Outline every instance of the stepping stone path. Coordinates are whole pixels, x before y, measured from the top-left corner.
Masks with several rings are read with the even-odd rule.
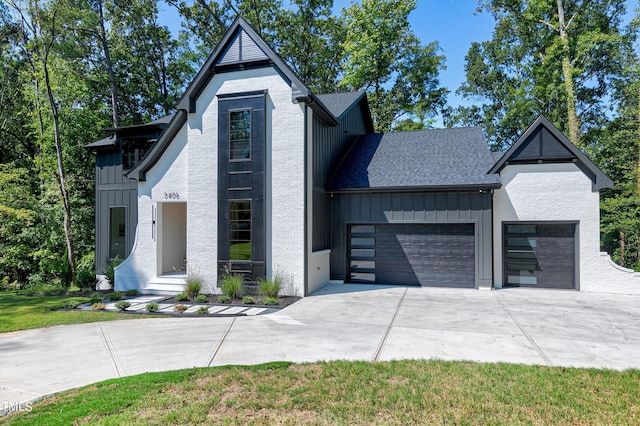
[[[208,306],[208,315],[223,316],[252,316],[268,314],[280,310],[277,308],[270,308],[232,305],[197,304],[188,301],[176,303],[162,303],[162,301],[167,300],[167,296],[158,296],[140,295],[142,296],[126,297],[122,299],[128,301],[131,305],[126,312],[147,313],[146,306],[150,303],[154,302],[158,304],[158,311],[154,314],[163,314],[197,316],[205,316],[202,314],[196,314],[196,311],[202,306]],[[114,301],[104,300],[105,311],[121,311],[114,305],[119,301]],[[175,306],[180,304],[188,307],[183,313],[175,311]],[[86,303],[78,307],[78,309],[85,310],[91,310],[91,303]]]

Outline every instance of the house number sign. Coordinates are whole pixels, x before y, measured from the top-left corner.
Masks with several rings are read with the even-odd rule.
[[[171,200],[179,200],[180,198],[180,194],[177,192],[165,192],[164,195],[164,199]]]

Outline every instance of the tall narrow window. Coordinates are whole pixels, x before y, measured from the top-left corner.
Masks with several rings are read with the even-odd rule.
[[[126,257],[126,207],[112,207],[110,210],[110,234],[109,257],[114,259],[117,255],[121,260]]]
[[[236,201],[229,201],[229,214],[230,234],[229,259],[234,260],[251,260],[251,200],[240,200]]]
[[[231,111],[230,114],[230,135],[229,133],[230,143],[229,152],[230,160],[236,160],[251,159],[251,110],[241,110],[239,111]]]

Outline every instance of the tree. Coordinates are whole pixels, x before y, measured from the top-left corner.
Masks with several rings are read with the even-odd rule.
[[[612,2],[604,0],[487,0],[482,2],[479,10],[491,13],[497,22],[492,40],[472,44],[466,59],[467,80],[458,91],[465,98],[475,100],[477,104],[471,107],[462,107],[450,112],[447,125],[462,124],[480,125],[485,128],[491,143],[495,149],[503,149],[511,144],[522,130],[539,114],[545,114],[580,148],[590,143],[589,132],[600,125],[605,112],[612,107],[607,94],[611,92],[614,78],[620,75],[622,61],[626,54],[627,40],[635,35],[624,32],[621,24],[625,11],[624,2]]]
[[[389,131],[395,121],[404,115],[415,117],[426,126],[425,120],[439,113],[441,108],[445,105],[447,90],[439,86],[438,75],[439,71],[444,68],[444,56],[438,55],[439,45],[435,42],[423,46],[411,30],[408,18],[410,13],[416,6],[415,0],[362,0],[361,4],[352,3],[348,9],[342,10],[346,36],[343,45],[344,54],[342,79],[338,87],[350,90],[364,90],[368,91],[374,125],[377,131]]]
[[[280,14],[280,21],[276,29],[278,43],[277,50],[279,55],[284,59],[309,87],[314,93],[335,93],[340,71],[340,60],[342,56],[342,44],[345,35],[338,18],[332,16],[333,0],[293,0],[293,9],[285,10]]]
[[[56,164],[56,178],[63,207],[63,225],[66,247],[66,257],[69,267],[69,283],[73,285],[73,279],[75,272],[75,252],[74,241],[71,223],[72,219],[70,196],[68,191],[63,153],[63,138],[60,128],[60,111],[58,101],[54,92],[50,68],[54,60],[53,56],[54,52],[53,48],[56,43],[61,42],[61,29],[65,19],[73,19],[69,13],[68,5],[64,1],[50,2],[43,4],[37,2],[19,3],[12,0],[11,5],[21,18],[21,29],[23,40],[23,48],[33,59],[32,63],[37,65],[34,69],[33,78],[42,82],[45,97],[52,121],[52,133]]]
[[[184,41],[174,39],[168,29],[159,25],[157,2],[152,0],[133,0],[125,2],[121,0],[111,0],[103,2],[105,19],[109,22],[109,29],[107,33],[109,51],[113,66],[118,95],[121,120],[123,125],[139,124],[147,120],[170,114],[183,91],[186,83],[190,80],[194,73],[191,57],[187,52],[188,48]]]
[[[612,95],[619,100],[618,115],[601,130],[597,149],[591,151],[601,168],[617,183],[613,189],[605,193],[601,203],[602,219],[603,244],[617,262],[624,266],[640,270],[640,64],[637,52],[629,47],[629,54],[625,58],[624,71],[615,86],[616,90]],[[640,23],[640,17],[636,16],[630,26],[630,31],[636,31]]]

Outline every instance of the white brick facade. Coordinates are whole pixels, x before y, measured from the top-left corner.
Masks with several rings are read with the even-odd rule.
[[[493,223],[494,245],[493,259],[494,271],[494,287],[501,288],[503,283],[502,246],[502,223],[516,221],[574,221],[578,223],[577,247],[579,260],[576,271],[579,289],[583,291],[635,294],[640,294],[640,275],[613,264],[608,256],[600,252],[599,192],[593,189],[591,180],[574,164],[570,163],[560,164],[527,164],[506,166],[501,172],[502,187],[494,192],[494,219]]]
[[[163,249],[156,230],[164,224],[157,223],[155,230],[152,221],[162,202],[186,202],[187,273],[201,277],[206,291],[216,291],[217,269],[218,177],[218,117],[217,94],[228,94],[267,90],[265,195],[266,215],[266,272],[268,277],[275,268],[284,272],[293,293],[304,295],[304,207],[305,157],[304,105],[292,102],[292,89],[273,67],[216,74],[197,99],[196,113],[189,114],[187,122],[158,162],[149,170],[145,181],[139,183],[139,217],[136,241],[131,255],[116,271],[117,289],[142,288],[164,272],[158,269],[159,255]]]

